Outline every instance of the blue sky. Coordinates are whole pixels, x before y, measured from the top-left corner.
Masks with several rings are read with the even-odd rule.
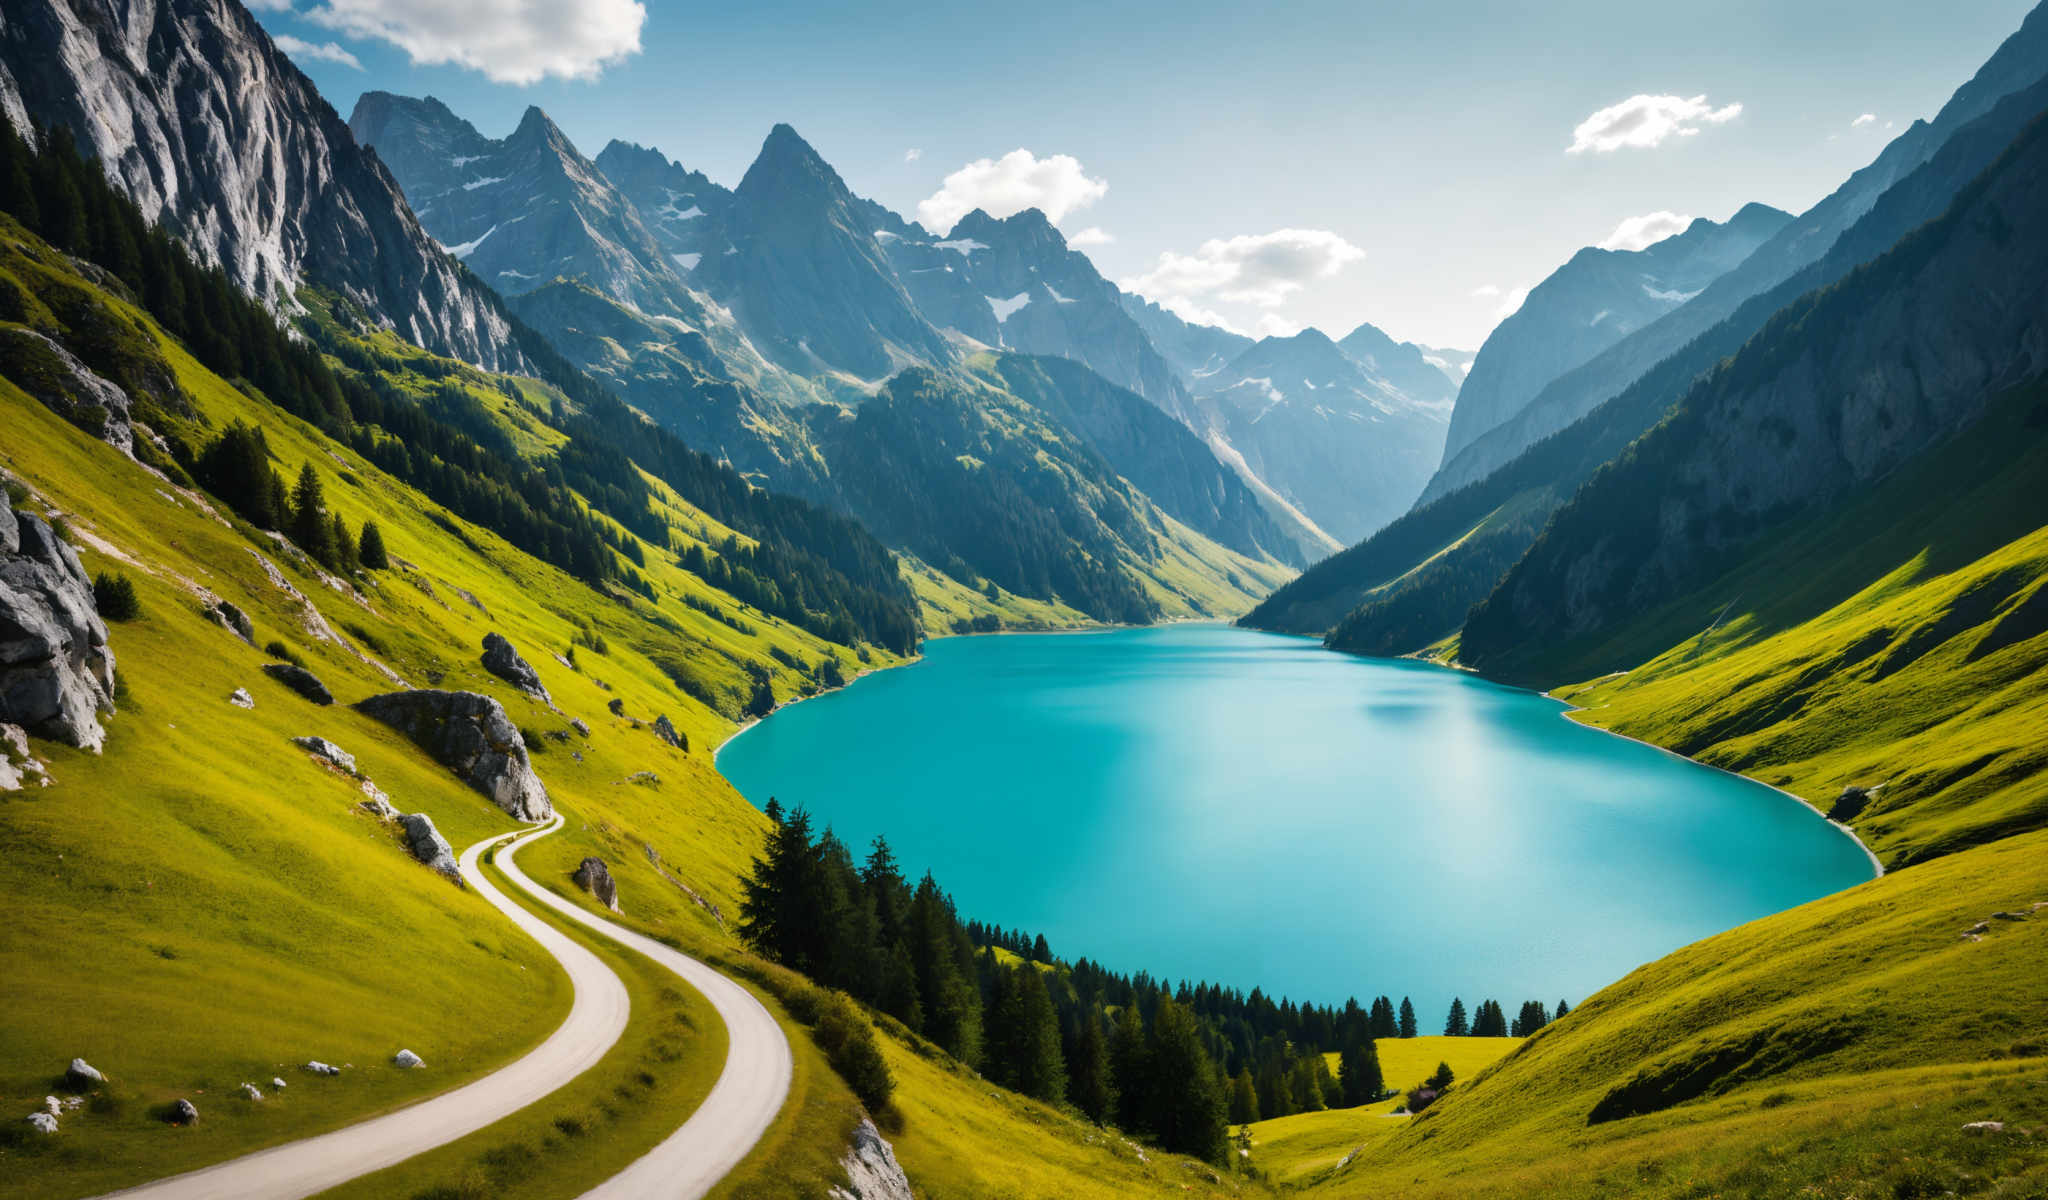
[[[2023,19],[2030,0],[1720,1],[1683,6],[1594,0],[1299,3],[1264,8],[1221,2],[958,4],[673,3],[657,0],[259,0],[260,16],[345,116],[364,89],[436,95],[490,136],[504,136],[530,103],[544,107],[589,156],[614,137],[648,144],[728,185],[737,183],[773,122],[789,121],[861,192],[908,216],[957,211],[956,200],[1042,197],[1068,235],[1101,230],[1086,250],[1110,278],[1254,333],[1314,324],[1337,336],[1365,319],[1402,338],[1475,349],[1511,299],[1585,244],[1636,242],[1669,224],[1649,214],[1724,218],[1750,200],[1798,211],[1822,197],[1913,119],[1929,116]],[[1575,140],[1575,131],[1605,109],[1612,119]]]

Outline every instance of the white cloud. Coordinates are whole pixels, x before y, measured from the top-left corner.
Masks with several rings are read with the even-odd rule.
[[[1081,247],[1112,244],[1116,238],[1098,226],[1090,226],[1079,231],[1067,239],[1069,247]]]
[[[1530,291],[1530,287],[1524,286],[1508,292],[1503,302],[1496,311],[1496,317],[1504,319],[1516,313],[1526,300]]]
[[[1262,314],[1255,327],[1257,336],[1286,338],[1295,336],[1303,330],[1304,326],[1299,323],[1274,313]]]
[[[1251,336],[1224,315],[1211,309],[1205,308],[1187,297],[1178,295],[1155,298],[1148,297],[1162,308],[1190,324],[1211,326],[1242,336]]]
[[[1365,252],[1334,232],[1325,230],[1283,229],[1260,235],[1244,235],[1205,242],[1192,254],[1162,252],[1152,271],[1119,283],[1126,290],[1152,297],[1163,295],[1188,296],[1213,293],[1221,300],[1271,308],[1312,280],[1332,276],[1351,263],[1365,258]]]
[[[1744,108],[1739,102],[1716,108],[1709,106],[1704,95],[1687,98],[1671,95],[1640,94],[1591,114],[1574,129],[1574,139],[1566,153],[1576,154],[1588,151],[1606,153],[1625,148],[1653,149],[1672,137],[1696,136],[1703,124],[1721,124],[1736,118]]]
[[[477,70],[495,82],[526,86],[546,78],[591,79],[606,67],[638,52],[647,9],[636,0],[328,0],[305,14],[311,21],[350,36],[385,40],[405,50],[415,64],[453,64]]]
[[[286,34],[275,34],[271,40],[288,55],[297,60],[319,60],[337,63],[358,70],[364,69],[355,55],[333,41],[317,44]]]
[[[287,12],[292,10],[293,0],[246,0],[246,6],[252,10],[270,12]],[[274,37],[274,40],[282,41]]]
[[[917,206],[921,222],[933,230],[948,230],[976,207],[999,219],[1030,208],[1039,208],[1055,225],[1070,213],[1093,203],[1107,193],[1107,182],[1087,177],[1080,161],[1069,155],[1052,155],[1042,159],[1022,147],[996,159],[977,159],[946,176],[940,189]]]
[[[1876,115],[1872,113],[1863,113],[1852,120],[1851,125],[1852,128],[1859,127],[1875,123],[1877,119]]]
[[[1599,248],[1611,250],[1639,251],[1651,245],[1682,232],[1692,223],[1692,217],[1660,209],[1656,212],[1624,218],[1609,236],[1598,244]]]
[[[909,163],[913,163],[919,160],[922,156],[923,151],[919,148],[909,148],[904,155],[904,162]]]
[[[1476,298],[1492,298],[1502,295],[1502,289],[1497,285],[1489,283],[1478,286],[1472,290],[1471,295]]]

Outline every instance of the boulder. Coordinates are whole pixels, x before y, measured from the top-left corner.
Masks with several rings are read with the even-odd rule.
[[[66,1085],[75,1092],[85,1092],[105,1082],[104,1075],[81,1058],[75,1058],[70,1062],[65,1075]]]
[[[543,821],[553,814],[546,788],[532,769],[524,739],[496,700],[476,693],[421,689],[376,695],[358,703],[356,709],[400,731],[509,814],[527,821]]]
[[[833,1200],[914,1200],[914,1193],[889,1144],[870,1119],[865,1117],[853,1131],[851,1144],[841,1163],[848,1180],[847,1186],[835,1186],[826,1194]]]
[[[318,736],[304,736],[291,739],[293,744],[322,760],[352,775],[357,774],[357,765],[354,756],[326,738]]]
[[[406,835],[409,850],[418,861],[456,882],[461,883],[459,867],[449,844],[425,813],[399,814],[397,818]]]
[[[98,752],[106,738],[99,716],[113,712],[114,661],[88,578],[73,550],[39,516],[13,512],[4,491],[0,491],[0,723],[22,726],[30,734]]]
[[[244,1098],[252,1101],[259,1102],[263,1100],[263,1094],[256,1085],[250,1082],[244,1082],[240,1085],[239,1092]]]
[[[31,782],[47,785],[51,781],[45,764],[32,754],[25,730],[16,725],[0,723],[0,791],[18,790]]]
[[[64,1110],[63,1104],[57,1096],[50,1095],[45,1097],[43,1111],[54,1117],[61,1116]]]
[[[189,1099],[180,1098],[171,1105],[167,1113],[167,1119],[171,1124],[188,1126],[196,1123],[200,1117],[198,1111]]]
[[[516,651],[508,640],[496,632],[491,632],[483,638],[481,662],[486,669],[519,690],[545,703],[552,705],[548,692],[535,671]]]
[[[620,717],[624,717],[624,704],[623,699],[615,697],[608,702],[607,706],[608,710],[613,716]]]
[[[47,1136],[56,1134],[59,1128],[57,1118],[44,1111],[38,1111],[26,1117],[26,1122],[39,1134]]]
[[[583,859],[572,875],[573,881],[611,910],[618,911],[616,886],[605,862],[600,858],[593,856]]]
[[[248,644],[254,645],[254,631],[252,622],[245,612],[230,602],[223,600],[218,600],[206,610],[206,615]]]
[[[252,709],[255,705],[253,698],[246,689],[238,687],[229,697],[229,703],[236,707],[244,709]]]
[[[667,715],[662,713],[653,723],[652,728],[657,737],[672,747],[687,750],[687,742],[678,732]]]
[[[283,1089],[287,1087],[286,1081],[281,1077],[274,1076],[270,1083],[274,1089]]]
[[[392,820],[399,816],[399,812],[391,803],[388,796],[372,781],[366,778],[361,780],[360,787],[366,798],[360,802],[360,807],[382,820]]]
[[[304,698],[318,705],[330,705],[334,703],[333,695],[320,679],[307,669],[291,663],[268,663],[262,668],[265,673],[283,683]]]
[[[305,1065],[304,1070],[315,1075],[330,1076],[338,1076],[341,1072],[339,1068],[314,1059]]]
[[[590,735],[590,728],[588,724],[580,718],[574,718],[569,722],[571,727],[579,736],[588,739]]]
[[[1847,785],[1842,790],[1827,813],[1828,820],[1844,823],[1851,822],[1863,812],[1871,800],[1870,789],[1857,785]]]
[[[394,1055],[392,1061],[394,1066],[401,1069],[419,1069],[424,1068],[425,1064],[416,1054],[408,1049],[402,1049]]]

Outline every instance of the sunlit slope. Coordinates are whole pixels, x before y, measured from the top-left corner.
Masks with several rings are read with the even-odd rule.
[[[1700,942],[1640,969],[1595,996],[1390,1136],[1373,1140],[1350,1166],[1315,1189],[1319,1196],[1711,1196],[2036,1195],[2048,1182],[2048,1139],[2020,1134],[2048,1117],[2048,902],[2048,848],[2048,834],[2033,833],[1944,857]],[[1967,1131],[1965,1123],[2006,1121],[2003,1136]]]
[[[426,811],[457,847],[513,822],[394,733],[349,709],[350,702],[406,683],[483,691],[498,698],[529,737],[537,770],[581,837],[600,838],[626,904],[658,911],[658,923],[716,938],[765,821],[714,773],[710,757],[758,668],[781,699],[814,687],[817,664],[832,654],[849,677],[863,667],[855,655],[744,606],[652,552],[644,570],[657,599],[600,594],[444,511],[265,401],[207,373],[139,313],[12,228],[0,260],[8,284],[81,302],[171,369],[193,410],[167,430],[200,445],[235,420],[261,426],[285,475],[310,462],[350,528],[376,520],[394,563],[354,593],[199,495],[173,486],[0,380],[1,467],[29,493],[19,508],[62,516],[89,571],[123,571],[137,582],[143,616],[111,627],[122,709],[98,758],[38,741],[56,786],[0,795],[0,882],[12,912],[0,948],[11,1018],[0,1051],[0,1104],[28,1113],[75,1054],[113,1077],[113,1103],[68,1117],[58,1138],[0,1144],[2,1194],[86,1195],[345,1122],[506,1062],[560,1021],[569,997],[551,963],[480,901],[413,862],[389,827],[359,813],[357,782],[324,770],[287,739],[318,734],[341,744],[402,811]],[[201,587],[250,614],[257,646],[281,641],[332,689],[340,703],[317,708],[262,673],[267,656],[201,614]],[[541,674],[559,712],[515,692],[479,666],[480,641],[492,630],[507,636]],[[500,412],[538,454],[550,448],[542,426],[525,424],[493,379],[430,360],[506,406]],[[727,532],[667,494],[669,517],[682,539],[722,539]],[[199,1126],[172,1131],[151,1109],[181,1095],[201,1107]],[[649,725],[665,714],[689,740],[688,753],[660,742]],[[290,1082],[259,1106],[236,1098],[239,1083]],[[303,1077],[296,1068],[311,1059],[352,1065],[338,1080]],[[425,1073],[385,1065],[402,1045],[428,1061]],[[575,862],[535,858],[529,872],[565,876]],[[425,356],[391,368],[401,387]],[[227,703],[238,686],[256,700],[248,711]],[[266,559],[296,595],[270,581]]]
[[[1714,584],[1638,618],[1598,645],[1557,647],[1542,667],[1566,678],[1602,659],[1644,661],[1638,669],[1557,693],[1587,708],[1578,717],[1774,783],[1829,811],[1849,784],[1874,789],[1866,809],[1841,812],[1885,862],[1902,864],[2048,823],[2048,752],[2039,736],[2048,726],[2048,529],[2040,498],[2048,493],[2048,391],[2037,388],[2006,397],[1982,424],[1903,469],[1836,514],[1787,529]]]

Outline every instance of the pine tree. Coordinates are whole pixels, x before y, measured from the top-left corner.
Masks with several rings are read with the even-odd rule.
[[[357,555],[363,568],[370,570],[387,570],[390,564],[379,526],[373,520],[365,520],[357,547]]]
[[[353,574],[358,566],[358,546],[344,519],[338,512],[331,517],[331,538],[333,545],[333,566],[345,574]]]
[[[1385,1088],[1383,1074],[1374,1043],[1369,1039],[1362,1039],[1348,1044],[1340,1051],[1338,1081],[1344,1107],[1357,1107],[1371,1103],[1379,1097]]]
[[[1440,1092],[1448,1087],[1453,1083],[1455,1076],[1447,1062],[1440,1061],[1439,1066],[1426,1082],[1426,1086]]]
[[[1083,1013],[1075,1050],[1068,1063],[1070,1098],[1083,1114],[1100,1126],[1104,1124],[1117,1106],[1109,1056],[1108,1040],[1103,1031],[1104,1017],[1098,1009]]]
[[[1115,1010],[1109,1041],[1109,1058],[1116,1098],[1117,1125],[1129,1130],[1140,1130],[1150,1103],[1150,1065],[1148,1040],[1140,1012],[1134,1005]]]
[[[1418,1025],[1415,1011],[1409,998],[1404,997],[1399,1007],[1399,1037],[1405,1039],[1415,1038],[1418,1034]]]
[[[748,944],[767,956],[800,970],[805,966],[791,960],[801,954],[806,922],[804,895],[808,888],[807,877],[811,872],[813,851],[808,812],[800,807],[772,827],[763,854],[753,859],[748,877],[744,878],[739,931]]]
[[[1560,1020],[1569,1013],[1570,1007],[1565,999],[1561,998],[1557,1004],[1552,1019],[1553,1021]]]
[[[310,462],[303,465],[292,493],[288,534],[301,550],[318,562],[330,566],[334,565],[336,551],[332,527],[324,510],[324,492],[319,478]]]
[[[1243,1125],[1258,1122],[1260,1118],[1258,1099],[1250,1069],[1245,1067],[1233,1080],[1229,1105],[1228,1119],[1231,1124]]]
[[[1147,1039],[1150,1100],[1145,1112],[1145,1126],[1166,1150],[1220,1163],[1226,1151],[1226,1115],[1224,1098],[1215,1075],[1215,1067],[1203,1044],[1200,1027],[1193,1013],[1176,998],[1161,995]]]
[[[1454,998],[1449,1013],[1444,1031],[1446,1036],[1460,1037],[1469,1036],[1470,1032],[1466,1010],[1460,998]]]
[[[1394,1009],[1389,998],[1382,995],[1374,1001],[1370,1012],[1371,1034],[1376,1039],[1390,1039],[1398,1036],[1398,1027]]]
[[[1031,962],[1050,964],[1054,961],[1047,939],[1043,934],[1039,934],[1033,943],[1030,953]]]
[[[1057,1105],[1065,1098],[1067,1083],[1065,1066],[1061,1053],[1058,1020],[1042,972],[1031,964],[1016,970],[1016,1027],[1013,1033],[1013,1076],[1016,1090],[1034,1098]]]

